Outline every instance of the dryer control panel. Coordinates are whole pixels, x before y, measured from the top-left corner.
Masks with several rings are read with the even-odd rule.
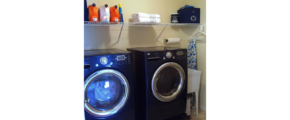
[[[182,51],[175,51],[176,59],[187,59],[187,51],[184,51],[180,50]]]
[[[147,59],[147,60],[151,61],[155,61],[161,59],[161,60],[174,59],[187,59],[187,51],[185,50],[166,50],[168,51],[154,52],[148,52],[146,53]]]
[[[171,50],[169,51],[164,51],[163,53],[163,57],[164,61],[166,59],[187,59],[187,54],[185,53],[188,53],[184,50]]]

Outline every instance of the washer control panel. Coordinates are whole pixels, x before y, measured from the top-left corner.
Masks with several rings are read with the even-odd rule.
[[[105,55],[95,56],[87,57],[84,62],[85,66],[85,69],[96,67],[105,67],[120,66],[124,66],[132,64],[132,61],[131,54],[120,54],[116,55]]]
[[[100,58],[100,62],[102,65],[106,65],[108,63],[108,59],[106,57],[102,57]]]

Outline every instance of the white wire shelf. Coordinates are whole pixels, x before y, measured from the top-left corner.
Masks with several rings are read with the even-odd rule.
[[[121,26],[122,24],[123,23],[118,23],[110,22],[106,23],[108,22],[97,22],[85,21],[84,24],[86,26]]]
[[[97,22],[85,21],[84,24],[84,26],[119,26],[121,27],[117,43],[119,43],[120,37],[122,32],[123,26],[127,26],[144,27],[163,27],[163,29],[157,38],[156,40],[157,42],[159,38],[165,29],[165,28],[170,26],[173,27],[188,27],[192,28],[197,27],[201,24],[197,23],[139,23],[129,22],[125,23],[113,22]]]
[[[103,22],[97,22],[85,21],[84,24],[84,26],[123,26],[121,25],[125,26],[129,26],[144,27],[148,27],[163,26],[180,27],[197,27],[201,24],[197,23],[139,23],[129,22],[125,23],[113,22],[107,22],[109,23]]]

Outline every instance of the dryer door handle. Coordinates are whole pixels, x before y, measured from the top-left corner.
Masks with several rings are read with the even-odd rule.
[[[90,64],[84,64],[83,66],[83,70],[84,69],[90,68]]]

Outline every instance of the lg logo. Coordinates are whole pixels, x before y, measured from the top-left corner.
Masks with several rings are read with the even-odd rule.
[[[196,16],[191,16],[191,21],[196,21],[197,20]]]

